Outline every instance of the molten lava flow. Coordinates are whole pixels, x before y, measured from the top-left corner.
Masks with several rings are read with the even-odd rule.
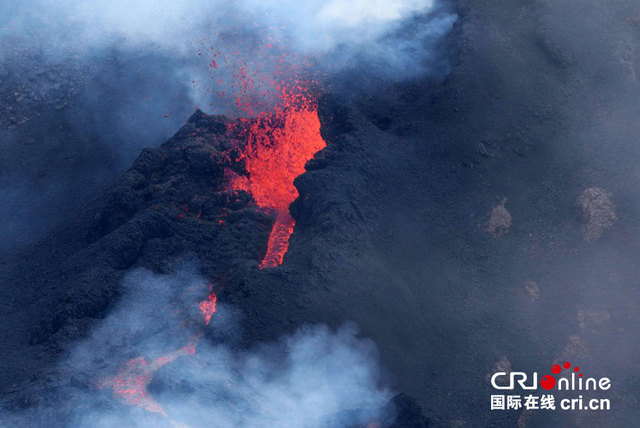
[[[166,417],[167,416],[163,408],[152,398],[147,389],[147,387],[153,378],[153,374],[161,367],[181,356],[194,354],[197,343],[193,342],[177,350],[148,362],[142,357],[138,357],[130,360],[119,372],[115,377],[102,382],[101,381],[100,388],[108,387],[112,389],[116,395],[126,404],[140,407],[151,412],[159,413]]]
[[[304,89],[300,85],[293,90],[284,89],[281,93],[282,104],[272,114],[261,114],[255,119],[243,119],[244,128],[241,133],[247,143],[242,156],[249,177],[233,176],[230,184],[234,190],[247,190],[259,206],[276,214],[276,220],[269,238],[267,252],[259,268],[274,267],[280,265],[288,248],[289,242],[295,223],[289,212],[289,206],[298,196],[298,192],[293,183],[296,177],[305,172],[305,164],[320,150],[327,146],[320,133],[320,123],[317,112],[317,103],[313,97],[304,93]]]
[[[282,264],[284,255],[288,249],[289,239],[294,230],[295,221],[291,216],[287,210],[286,212],[277,214],[276,221],[270,234],[268,244],[268,250],[263,260],[259,266],[259,268],[274,267]]]
[[[217,296],[212,292],[208,297],[208,299],[200,303],[199,308],[202,312],[205,318],[205,324],[208,325],[213,314],[216,310]]]
[[[152,380],[154,374],[158,369],[182,356],[194,355],[202,333],[198,333],[190,343],[179,349],[157,358],[149,362],[143,357],[134,358],[128,361],[115,377],[104,380],[99,383],[98,388],[111,388],[115,395],[127,405],[140,407],[150,412],[158,413],[168,418],[164,409],[153,398],[148,391],[147,387]],[[216,308],[217,297],[210,288],[210,293],[207,300],[201,302],[199,308],[203,313],[206,325],[208,325]],[[181,426],[173,421],[171,421],[175,426]]]
[[[261,208],[276,215],[276,220],[270,235],[266,254],[260,264],[260,268],[280,266],[287,250],[295,222],[289,213],[289,206],[299,195],[293,183],[294,179],[303,173],[306,162],[327,145],[320,134],[317,100],[313,93],[318,83],[310,78],[309,71],[315,60],[292,52],[277,40],[268,39],[268,43],[256,50],[251,50],[248,57],[242,48],[227,52],[215,49],[210,66],[212,76],[220,87],[218,92],[224,104],[228,95],[234,100],[235,113],[245,117],[229,125],[230,131],[243,142],[239,161],[243,162],[247,173],[245,177],[234,173],[228,182],[233,191],[247,191]]]

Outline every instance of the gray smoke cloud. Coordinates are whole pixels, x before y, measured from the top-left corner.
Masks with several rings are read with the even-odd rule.
[[[0,6],[0,13],[5,16],[0,32],[0,41],[26,40],[29,50],[38,51],[46,62],[101,57],[106,49],[114,49],[130,54],[142,51],[163,57],[166,61],[160,66],[171,70],[176,81],[191,87],[188,94],[193,104],[218,113],[236,112],[232,101],[214,97],[221,91],[231,92],[230,82],[240,66],[248,65],[249,70],[271,69],[285,58],[291,69],[312,60],[313,73],[327,76],[348,69],[364,67],[379,78],[406,78],[424,74],[442,75],[447,71],[438,52],[438,41],[449,32],[458,17],[436,0],[355,1],[335,0],[328,1],[310,0],[299,2],[284,0],[223,2],[199,1],[113,1],[109,2],[72,0],[54,3],[44,0],[25,3],[12,0]],[[213,74],[210,61],[216,52],[226,57],[229,63]],[[263,49],[266,45],[279,47],[277,51],[265,55]],[[124,99],[123,107],[132,104]],[[215,81],[221,82],[222,87],[216,87]]]
[[[389,62],[404,66],[407,59],[399,60],[398,44],[384,44],[382,37],[400,28],[407,19],[431,14],[433,18],[420,32],[412,32],[404,35],[405,42],[424,43],[426,33],[438,38],[446,33],[456,19],[455,15],[444,10],[440,3],[433,0],[405,0],[383,1],[309,0],[305,1],[273,0],[266,1],[244,0],[236,2],[186,1],[157,1],[141,0],[133,2],[119,0],[107,2],[71,0],[56,3],[45,0],[22,2],[11,0],[0,5],[0,12],[4,17],[0,33],[4,39],[27,34],[41,43],[40,47],[46,56],[57,56],[66,52],[97,49],[114,43],[132,49],[155,47],[177,55],[189,55],[202,40],[210,40],[226,32],[246,31],[260,33],[263,38],[284,44],[293,52],[315,55],[330,53],[339,48],[341,58],[358,55],[378,44],[376,52],[394,58]]]
[[[210,324],[207,328],[197,304],[208,295],[208,285],[192,268],[188,267],[173,275],[159,275],[143,270],[133,271],[124,281],[125,295],[108,316],[95,328],[87,339],[74,347],[51,378],[46,392],[42,393],[42,405],[27,413],[3,415],[4,426],[45,426],[47,420],[56,420],[63,427],[96,427],[129,426],[134,427],[191,426],[250,427],[279,426],[298,427],[363,425],[391,417],[385,407],[391,393],[380,382],[376,348],[372,341],[357,338],[358,329],[350,324],[334,332],[323,326],[307,326],[275,343],[250,350],[241,350],[231,344],[239,337],[241,314],[223,303],[219,304]],[[182,354],[152,374],[146,392],[166,412],[166,416],[128,404],[112,391],[113,380],[133,358],[143,357],[148,367],[159,357],[168,356],[199,338],[196,354]]]

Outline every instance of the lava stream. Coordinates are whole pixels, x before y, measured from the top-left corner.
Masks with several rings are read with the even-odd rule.
[[[261,268],[280,266],[288,249],[289,238],[293,231],[295,221],[289,212],[289,206],[299,195],[293,181],[305,171],[305,165],[315,154],[327,146],[320,133],[320,122],[315,98],[307,93],[303,85],[299,85],[291,89],[283,89],[280,95],[282,105],[275,108],[273,112],[261,114],[256,119],[244,119],[240,121],[241,126],[240,133],[247,143],[241,157],[247,171],[247,176],[232,176],[231,187],[235,190],[244,190],[249,192],[259,206],[276,214],[276,220],[269,237],[267,252],[259,266]]]
[[[193,342],[177,350],[155,359],[149,362],[143,357],[133,358],[120,370],[116,376],[100,383],[99,387],[103,388],[107,387],[112,389],[115,395],[119,397],[125,404],[140,407],[151,412],[159,413],[166,417],[167,415],[163,408],[158,404],[148,392],[147,387],[153,378],[154,373],[160,368],[181,356],[194,354],[197,344],[197,337]]]
[[[259,269],[271,267],[275,267],[282,264],[284,256],[288,249],[289,239],[294,230],[295,221],[288,212],[286,212],[277,214],[276,221],[270,234],[268,244],[268,251],[259,266]]]
[[[116,376],[100,381],[97,387],[112,389],[115,396],[127,405],[139,407],[151,412],[160,414],[167,418],[167,414],[160,404],[156,402],[148,391],[148,386],[153,379],[155,372],[165,365],[183,356],[194,355],[202,333],[198,333],[188,344],[177,350],[156,358],[149,362],[142,356],[129,360]],[[211,290],[208,298],[198,305],[204,316],[205,325],[208,325],[216,308],[217,296]],[[184,426],[172,420],[169,421],[175,426]]]

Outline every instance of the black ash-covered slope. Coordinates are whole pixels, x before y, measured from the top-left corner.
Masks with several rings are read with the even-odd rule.
[[[233,196],[224,190],[223,169],[232,166],[228,153],[231,147],[227,136],[225,118],[208,117],[198,111],[173,138],[159,148],[143,151],[130,170],[110,189],[83,210],[71,214],[69,223],[23,254],[4,262],[3,293],[5,327],[4,331],[2,383],[5,391],[25,381],[25,377],[41,376],[53,361],[62,343],[82,337],[93,320],[102,318],[119,296],[120,281],[128,269],[142,266],[157,272],[168,272],[176,258],[193,255],[200,260],[203,271],[211,278],[230,276],[242,266],[254,263],[265,250],[272,219],[259,212],[246,194]]]
[[[238,174],[244,173],[236,160],[242,141],[238,141],[224,116],[208,116],[198,110],[169,141],[155,149],[146,149],[116,184],[82,210],[75,213],[66,225],[54,231],[43,241],[14,258],[4,261],[2,319],[6,320],[2,348],[2,398],[12,408],[27,408],[49,402],[47,380],[56,378],[56,366],[75,342],[86,337],[121,297],[123,277],[132,270],[142,267],[157,273],[173,273],[187,260],[195,262],[202,276],[214,284],[220,301],[238,308],[242,314],[242,332],[227,341],[245,348],[281,337],[306,323],[325,322],[337,327],[350,319],[338,310],[326,312],[322,301],[328,301],[333,289],[328,274],[346,255],[354,250],[364,222],[363,210],[372,212],[373,205],[353,202],[362,190],[369,161],[364,153],[364,145],[369,137],[381,132],[354,111],[329,96],[320,101],[319,113],[324,125],[321,132],[329,145],[307,164],[308,172],[296,181],[301,196],[290,209],[298,224],[284,265],[274,269],[258,270],[258,263],[264,256],[273,218],[261,210],[247,193],[230,190],[224,169],[235,169]],[[397,397],[402,413],[398,420],[401,427],[403,418],[427,421],[409,397]],[[76,379],[78,389],[91,387]]]
[[[639,195],[637,168],[639,39],[637,3],[591,3],[579,10],[569,2],[459,2],[460,22],[450,40],[458,55],[449,77],[443,83],[418,81],[387,86],[357,73],[345,84],[367,89],[368,95],[355,95],[348,104],[331,97],[321,101],[320,116],[327,147],[308,166],[309,171],[295,181],[302,197],[290,207],[297,223],[283,267],[257,271],[272,219],[255,213],[250,199],[238,202],[238,228],[196,218],[192,205],[187,213],[183,204],[201,192],[214,200],[221,191],[200,168],[219,169],[197,150],[214,145],[207,127],[188,124],[180,138],[143,154],[137,166],[160,167],[156,185],[149,169],[135,171],[82,212],[71,213],[74,221],[38,246],[3,265],[3,374],[3,396],[35,398],[23,392],[40,383],[66,340],[78,338],[118,299],[121,275],[137,265],[168,273],[185,253],[199,260],[204,274],[225,285],[219,297],[241,308],[246,315],[241,342],[247,345],[279,336],[306,321],[338,325],[349,319],[361,325],[363,336],[373,338],[397,388],[415,397],[431,418],[443,426],[547,426],[560,423],[587,426],[626,426],[638,416],[638,386],[633,374],[638,371],[638,243]],[[615,380],[611,412],[597,414],[490,412],[488,375],[498,368],[542,372],[558,359],[569,359],[594,376],[609,376]],[[616,221],[597,239],[585,240],[579,209],[585,190],[597,187],[612,195]],[[223,120],[197,115],[192,120],[212,123]],[[192,145],[193,153],[168,148]],[[155,197],[165,206],[154,210]],[[199,143],[198,132],[208,135]]]

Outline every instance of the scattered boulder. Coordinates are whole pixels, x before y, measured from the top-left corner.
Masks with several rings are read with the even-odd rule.
[[[611,194],[603,189],[598,187],[591,187],[584,190],[578,198],[577,202],[580,218],[582,222],[582,234],[584,239],[588,241],[595,240],[601,237],[604,232],[612,226],[617,218],[614,205],[611,198]]]
[[[540,288],[538,284],[536,282],[532,281],[525,281],[523,285],[525,293],[526,293],[529,298],[533,301],[538,300],[540,296]]]
[[[611,318],[611,313],[605,310],[600,310],[588,309],[586,310],[580,310],[578,313],[577,318],[580,328],[585,328],[587,322],[598,324],[609,321]]]
[[[531,410],[524,410],[520,415],[517,420],[517,428],[526,428],[527,426],[528,421],[531,419],[534,414],[535,413]]]
[[[572,357],[577,356],[585,356],[588,352],[588,347],[586,342],[579,336],[575,335],[571,335],[568,339],[567,343],[564,350],[565,354],[566,354]]]
[[[396,418],[390,428],[426,428],[430,426],[430,422],[428,418],[424,416],[423,412],[420,406],[416,403],[414,399],[404,393],[400,393],[393,397],[390,404],[394,407]]]
[[[508,198],[503,198],[499,205],[492,208],[487,225],[484,230],[488,233],[495,237],[505,236],[509,231],[512,221],[512,217],[509,211],[505,207]]]
[[[497,372],[505,372],[508,376],[512,370],[512,366],[510,360],[504,355],[502,358],[495,363],[493,368],[490,373],[486,374],[486,380],[489,381],[493,375]],[[500,377],[495,381],[499,384],[507,384],[506,377]]]

